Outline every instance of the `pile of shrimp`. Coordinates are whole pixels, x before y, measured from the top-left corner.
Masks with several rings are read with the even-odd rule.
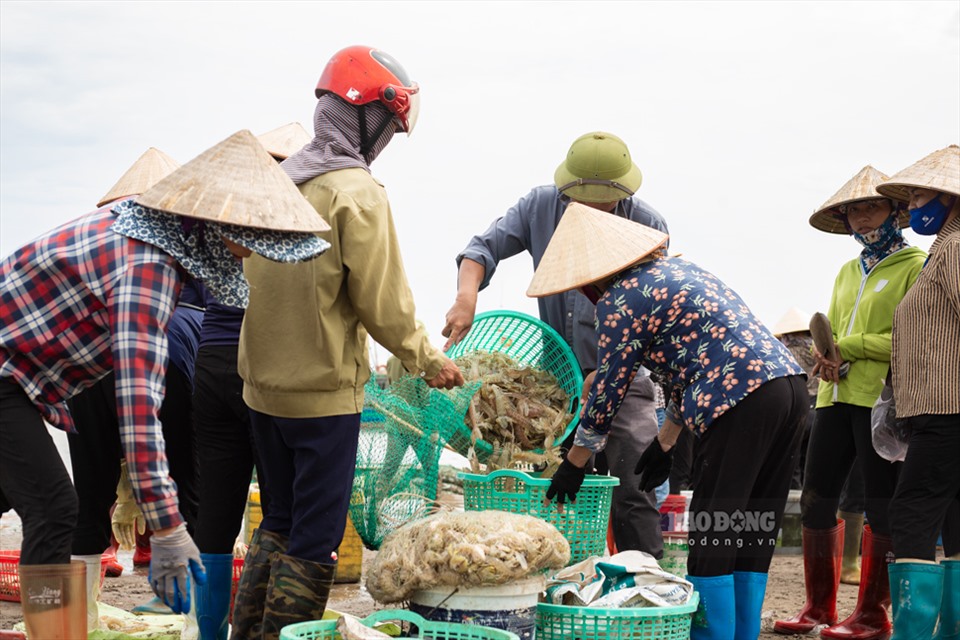
[[[444,511],[408,524],[388,534],[374,559],[367,576],[366,588],[377,602],[386,603],[408,600],[415,591],[440,587],[500,585],[566,566],[570,557],[569,543],[554,526],[536,517],[497,511],[451,512]]]
[[[494,445],[494,457],[486,462],[488,467],[508,467],[514,462],[535,464],[554,461],[555,439],[562,435],[573,416],[569,412],[569,396],[560,386],[556,378],[549,372],[520,363],[504,354],[476,351],[455,359],[467,381],[481,380],[482,385],[471,401],[465,420],[473,441],[482,440]],[[542,449],[546,454],[522,454]]]

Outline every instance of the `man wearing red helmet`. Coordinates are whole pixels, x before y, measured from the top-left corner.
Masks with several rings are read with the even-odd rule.
[[[233,638],[277,638],[283,625],[322,617],[337,564],[330,557],[342,540],[353,479],[365,382],[371,377],[366,342],[367,332],[431,387],[451,388],[464,383],[458,367],[430,344],[425,331],[416,324],[414,301],[405,275],[386,191],[371,175],[369,166],[398,131],[412,132],[418,112],[418,87],[392,57],[371,47],[350,47],[335,54],[318,81],[314,140],[280,165],[332,229],[322,236],[331,243],[330,258],[301,269],[275,269],[261,260],[244,269],[252,291],[241,332],[238,370],[244,381],[243,397],[251,411],[251,421],[270,506],[251,542],[233,611]]]

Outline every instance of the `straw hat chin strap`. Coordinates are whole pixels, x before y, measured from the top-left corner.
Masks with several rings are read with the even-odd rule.
[[[620,190],[631,196],[636,193],[623,185],[614,181],[609,180],[589,179],[578,178],[577,180],[568,183],[560,187],[559,190],[562,193],[571,188],[576,186],[591,185],[609,186]]]

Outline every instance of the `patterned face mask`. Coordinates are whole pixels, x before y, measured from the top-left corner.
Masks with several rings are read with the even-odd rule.
[[[865,234],[859,234],[850,230],[853,237],[864,247],[860,255],[860,259],[865,271],[869,272],[879,261],[906,246],[899,224],[897,212],[893,211],[878,228]]]
[[[222,236],[270,260],[283,263],[303,262],[317,257],[330,247],[329,243],[312,234],[266,230],[201,220],[184,225],[183,217],[144,207],[131,200],[126,200],[111,209],[118,217],[112,228],[115,232],[156,246],[176,259],[188,273],[200,280],[220,303],[245,309],[249,300],[249,286],[243,274],[242,262],[231,253],[222,240]]]

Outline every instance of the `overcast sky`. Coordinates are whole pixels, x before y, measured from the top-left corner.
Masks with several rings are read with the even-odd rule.
[[[313,88],[331,54],[352,43],[378,46],[397,58],[422,88],[422,112],[412,138],[397,137],[372,166],[388,192],[419,314],[436,344],[455,291],[455,256],[468,242],[534,186],[549,183],[572,140],[586,132],[605,129],[625,139],[645,177],[638,194],[667,217],[673,249],[722,277],[771,326],[791,306],[825,312],[837,270],[860,250],[852,238],[819,233],[807,224],[810,214],[866,163],[892,174],[935,150],[960,141],[960,2],[530,2],[164,3],[15,2],[0,1],[0,254],[5,256],[44,231],[90,210],[137,157],[152,145],[184,163],[241,128],[258,134],[295,120],[312,129]],[[507,308],[536,313],[535,302],[523,296],[533,271],[528,256],[506,261],[479,301],[479,310]],[[906,231],[909,241],[926,249],[931,241]]]

